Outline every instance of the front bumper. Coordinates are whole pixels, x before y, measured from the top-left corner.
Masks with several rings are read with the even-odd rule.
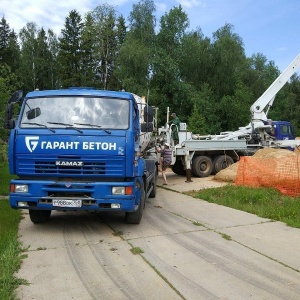
[[[22,180],[12,180],[10,184],[21,184],[28,185],[28,193],[19,193],[11,192],[9,198],[11,208],[47,210],[83,210],[96,211],[119,210],[129,212],[135,211],[139,205],[140,193],[140,188],[139,180],[136,179],[128,182],[66,182],[44,181]],[[132,191],[131,195],[112,195],[112,188],[117,186],[131,187]],[[75,207],[63,206],[63,203],[73,203],[71,202],[81,203],[79,207]],[[59,202],[61,206],[56,206],[55,203]],[[60,201],[53,201],[55,200],[62,200]]]

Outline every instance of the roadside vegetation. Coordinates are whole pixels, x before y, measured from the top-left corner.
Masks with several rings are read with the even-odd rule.
[[[25,283],[24,281],[15,277],[15,273],[19,270],[22,258],[22,250],[20,242],[18,240],[18,228],[21,217],[21,211],[11,209],[7,199],[5,199],[9,192],[9,182],[11,177],[9,174],[7,160],[7,144],[1,144],[0,151],[1,162],[0,163],[0,215],[0,292],[0,299],[16,299],[15,290],[19,284]]]
[[[257,215],[257,216],[283,222],[292,227],[300,228],[300,196],[296,197],[283,196],[279,191],[271,188],[254,188],[242,186],[226,185],[228,186],[217,188],[211,188],[198,191],[193,191],[185,193],[193,197],[205,200],[209,202],[214,203],[250,213]]]

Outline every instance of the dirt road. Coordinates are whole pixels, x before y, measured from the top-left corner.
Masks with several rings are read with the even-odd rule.
[[[137,225],[125,225],[123,215],[117,214],[75,213],[54,212],[49,223],[37,225],[31,223],[27,213],[21,223],[20,234],[24,247],[28,247],[27,256],[17,276],[27,280],[31,284],[21,286],[18,290],[18,295],[22,300],[37,299],[81,299],[173,299],[300,299],[300,261],[299,257],[300,231],[266,219],[259,218],[253,215],[194,199],[174,191],[159,188],[156,198],[148,201],[141,224]],[[281,256],[280,249],[275,250],[268,240],[272,235],[267,232],[273,224],[285,231],[284,237],[293,237],[293,243],[287,248],[285,256]],[[177,177],[168,185],[174,188]],[[270,239],[285,246],[281,240]],[[259,238],[265,234],[265,239]],[[200,180],[198,186],[202,184]]]

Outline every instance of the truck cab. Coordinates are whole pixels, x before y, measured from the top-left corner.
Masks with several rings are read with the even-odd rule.
[[[295,140],[294,129],[291,123],[287,121],[273,121],[272,120],[264,122],[265,125],[269,125],[270,127],[266,129],[266,132],[275,140]]]
[[[127,92],[118,92],[97,90],[88,88],[71,88],[62,90],[34,91],[27,94],[22,101],[20,112],[16,121],[12,116],[12,108],[10,102],[7,109],[6,127],[11,129],[9,141],[9,165],[10,173],[17,175],[17,179],[11,180],[10,191],[10,205],[14,208],[29,209],[30,218],[35,223],[45,222],[50,218],[51,210],[92,210],[97,211],[120,210],[125,212],[125,218],[128,223],[139,223],[141,218],[146,198],[150,193],[153,197],[153,190],[155,186],[155,162],[151,160],[145,160],[141,149],[141,135],[150,134],[153,129],[153,116],[148,106],[144,104],[144,110],[139,106],[134,95]],[[143,110],[143,119],[141,123],[141,114]]]

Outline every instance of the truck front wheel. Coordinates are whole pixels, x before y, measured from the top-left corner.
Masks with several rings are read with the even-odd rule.
[[[207,177],[211,175],[213,167],[212,160],[207,156],[196,156],[198,157],[194,157],[192,163],[192,170],[194,175],[198,177]]]
[[[142,184],[141,191],[141,196],[139,206],[136,212],[126,212],[125,215],[125,219],[126,223],[131,224],[139,224],[142,218],[143,213],[145,205],[145,194],[144,187]]]
[[[48,221],[49,221],[51,214],[51,210],[29,210],[29,215],[32,222],[36,224],[39,223],[44,223]]]

